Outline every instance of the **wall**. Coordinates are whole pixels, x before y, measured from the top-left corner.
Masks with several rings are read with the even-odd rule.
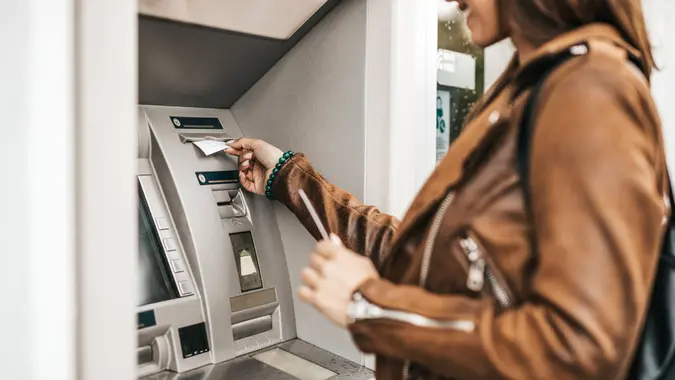
[[[366,2],[362,0],[344,0],[231,108],[244,135],[264,139],[282,148],[305,153],[320,172],[330,181],[362,198],[364,194],[365,162],[365,48]],[[293,215],[278,203],[275,208],[294,291],[297,329],[299,338],[357,362],[361,358],[347,333],[333,326],[324,318],[297,298],[301,270],[307,263],[308,255],[315,243]]]
[[[671,169],[675,166],[675,110],[672,106],[675,98],[675,45],[672,40],[675,35],[675,3],[671,0],[644,0],[645,14],[655,56],[659,70],[654,73],[652,80],[652,92],[659,109],[662,120],[669,165]]]
[[[137,139],[137,90],[138,86],[137,0],[102,1],[98,0],[77,0],[75,40],[76,44],[76,121],[77,131],[75,152],[76,190],[70,194],[76,201],[76,228],[73,232],[76,237],[77,260],[78,336],[78,380],[121,380],[134,379],[136,374],[137,322],[136,318],[138,254],[136,159],[138,150]],[[52,143],[44,148],[53,148]],[[112,60],[110,52],[115,52]]]
[[[390,145],[387,166],[373,170],[387,170],[389,174],[387,185],[388,201],[385,210],[398,217],[402,217],[412,201],[435,167],[435,141],[436,137],[435,122],[438,31],[438,16],[437,3],[432,1],[391,0],[392,8],[392,23],[387,32],[391,34],[392,46],[390,67],[391,71],[390,87],[388,136],[382,138],[384,143]],[[369,140],[368,149],[372,146]],[[369,123],[368,130],[372,127]]]
[[[510,40],[510,38],[485,49],[485,84],[484,88],[486,92],[490,87],[499,77],[505,69],[513,55],[515,50]]]
[[[0,64],[0,112],[3,116],[3,137],[0,141],[0,176],[3,185],[0,191],[0,254],[3,264],[0,286],[3,291],[3,303],[0,314],[0,377],[4,379],[31,380],[71,380],[76,378],[76,307],[74,227],[74,178],[73,155],[75,135],[74,120],[74,94],[75,72],[73,64],[73,32],[75,0],[25,0],[2,3],[0,15],[0,45],[11,52],[11,59],[4,59]]]

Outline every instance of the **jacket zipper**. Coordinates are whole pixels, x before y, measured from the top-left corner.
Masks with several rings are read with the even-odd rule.
[[[433,250],[435,241],[441,226],[442,221],[449,207],[453,202],[455,195],[455,191],[450,191],[443,200],[432,222],[429,234],[427,238],[423,254],[422,264],[420,273],[419,284],[420,288],[425,288],[425,285],[428,275],[431,257]],[[406,359],[402,372],[402,376],[403,380],[407,380],[408,378],[410,367],[410,361]]]
[[[432,222],[429,235],[426,240],[426,244],[424,250],[421,271],[419,281],[419,286],[424,288],[428,275],[431,257],[434,246],[435,240],[438,234],[443,219],[456,194],[451,190],[442,202],[437,213]]]
[[[460,244],[470,264],[467,280],[467,287],[471,290],[477,292],[481,291],[484,287],[485,279],[487,279],[493,293],[502,308],[508,308],[512,306],[513,302],[508,287],[501,283],[494,273],[494,269],[489,265],[483,251],[479,247],[475,240],[470,237],[467,237],[460,240]]]
[[[473,239],[467,237],[460,242],[470,264],[467,285],[471,290],[478,291],[482,290],[484,283],[484,279],[487,278],[491,286],[494,296],[503,308],[509,308],[512,304],[512,300],[506,287],[501,285],[499,281],[488,267],[486,259],[483,255],[483,253]],[[452,203],[456,194],[451,190],[442,202],[432,222],[430,232],[427,238],[423,256],[422,265],[420,273],[419,286],[424,288],[428,275],[431,257],[433,250],[436,238],[440,229],[442,221],[449,207]],[[403,380],[408,379],[411,362],[406,359],[402,371],[402,376]],[[470,323],[470,321],[463,321]]]
[[[421,327],[447,329],[469,332],[475,331],[475,322],[464,320],[442,320],[429,318],[418,314],[396,310],[385,309],[366,300],[359,292],[354,295],[354,305],[356,305],[350,314],[355,314],[355,320],[382,319],[388,319],[407,323]]]

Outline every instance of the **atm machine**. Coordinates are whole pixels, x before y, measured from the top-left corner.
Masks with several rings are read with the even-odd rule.
[[[238,184],[237,160],[221,152],[208,156],[192,143],[206,138],[228,142],[243,135],[232,112],[226,108],[213,107],[213,100],[201,100],[164,90],[177,84],[156,82],[150,85],[167,87],[153,93],[148,103],[138,106],[138,151],[137,168],[139,229],[138,350],[138,377],[146,379],[198,379],[202,380],[241,379],[370,379],[374,373],[361,365],[298,339],[291,282],[281,237],[271,202],[264,197],[249,194]],[[169,28],[175,39],[182,39],[185,19],[174,19],[170,10],[155,9],[160,18],[141,16],[140,41],[158,28]],[[337,2],[328,2],[311,21],[317,23]],[[189,87],[190,77],[171,75],[176,80]],[[158,74],[141,69],[140,86],[148,82],[144,75]],[[177,63],[163,61],[165,65],[180,64],[180,57],[174,57]],[[150,58],[141,53],[141,66]],[[154,52],[151,58],[163,64]],[[264,73],[266,65],[256,69]],[[254,80],[259,74],[249,73]],[[188,26],[188,33],[196,31]],[[141,102],[149,96],[141,95]]]
[[[371,372],[357,364],[296,339],[295,320],[289,275],[278,229],[270,202],[264,197],[247,194],[238,183],[237,161],[223,154],[205,155],[191,141],[207,138],[230,140],[242,135],[229,110],[151,106],[141,106],[139,110],[138,134],[139,138],[138,163],[139,257],[140,277],[138,319],[139,339],[138,356],[140,377],[165,379],[173,373],[186,373],[192,378],[215,379],[296,378],[335,379],[345,376],[368,378]]]

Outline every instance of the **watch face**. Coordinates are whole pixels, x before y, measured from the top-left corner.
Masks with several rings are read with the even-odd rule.
[[[353,297],[353,299],[350,303],[348,307],[347,313],[348,317],[355,320],[358,319],[363,319],[368,317],[368,312],[370,303],[362,297],[360,293],[356,293]]]

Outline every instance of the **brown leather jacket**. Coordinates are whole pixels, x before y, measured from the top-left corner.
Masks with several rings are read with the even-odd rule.
[[[320,237],[296,192],[300,187],[308,193],[328,229],[338,234],[349,248],[369,256],[379,268],[383,279],[367,281],[359,290],[366,300],[386,311],[398,311],[397,317],[377,317],[357,320],[349,326],[355,342],[363,352],[377,354],[377,379],[401,379],[406,371],[410,378],[497,379],[616,379],[625,377],[647,305],[661,241],[662,221],[669,211],[663,199],[668,186],[660,122],[645,79],[627,61],[627,54],[638,55],[609,25],[589,25],[545,44],[521,69],[585,41],[588,51],[562,65],[549,76],[538,104],[530,172],[533,224],[525,213],[521,181],[515,167],[516,137],[527,93],[510,102],[514,85],[507,86],[466,128],[423,187],[402,221],[359,202],[355,197],[327,182],[302,155],[296,155],[281,171],[273,187],[273,196],[288,206],[315,237]]]

